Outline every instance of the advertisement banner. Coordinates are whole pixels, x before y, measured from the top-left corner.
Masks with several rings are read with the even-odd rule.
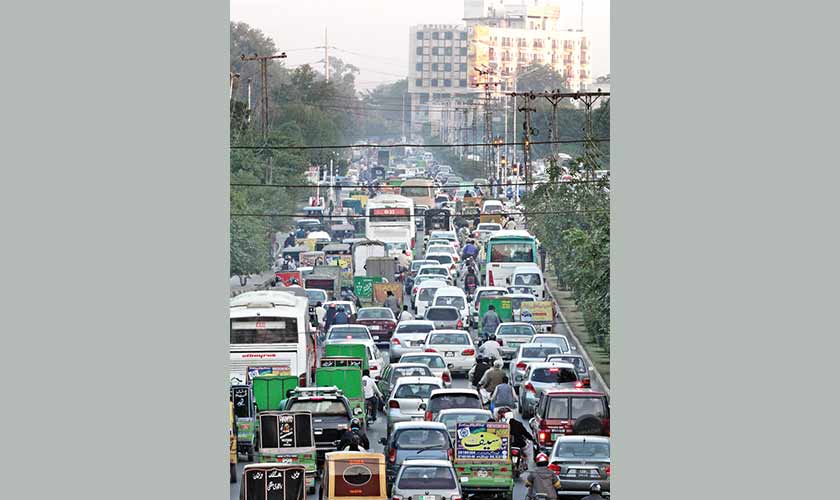
[[[354,294],[361,299],[369,299],[373,297],[373,286],[377,283],[381,283],[383,279],[381,276],[363,277],[356,276],[358,277],[354,277]]]
[[[293,278],[299,285],[303,283],[300,271],[281,271],[275,273],[276,277],[279,278],[283,285],[287,287],[292,285]]]
[[[373,294],[374,302],[378,304],[383,304],[387,296],[387,292],[390,291],[394,294],[400,307],[402,306],[403,290],[403,284],[398,282],[396,283],[377,283],[373,285]]]
[[[552,301],[533,301],[531,302],[522,302],[520,305],[520,319],[522,322],[535,323],[552,322],[554,318],[554,311]]]
[[[509,424],[500,422],[488,422],[484,423],[457,423],[455,456],[456,460],[509,461],[510,431]]]
[[[503,297],[496,298],[482,298],[479,305],[479,317],[482,318],[489,308],[490,305],[493,305],[497,314],[502,322],[506,322],[513,321],[513,316],[511,300]]]

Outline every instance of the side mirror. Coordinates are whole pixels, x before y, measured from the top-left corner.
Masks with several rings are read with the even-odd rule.
[[[454,364],[451,364],[451,363],[447,365],[447,368],[451,370],[454,369]]]
[[[363,413],[363,409],[359,407],[355,407],[357,408],[354,408],[353,413],[355,415],[360,415]]]
[[[421,403],[418,407],[419,410],[421,410],[425,411],[427,407],[426,403]]]
[[[571,346],[571,348],[574,352],[575,351],[577,350],[575,346]]]

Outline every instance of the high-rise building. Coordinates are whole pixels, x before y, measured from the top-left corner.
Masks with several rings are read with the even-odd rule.
[[[498,92],[515,90],[515,80],[532,64],[548,65],[563,76],[568,91],[587,90],[591,78],[589,66],[589,42],[584,32],[576,29],[561,29],[560,9],[540,0],[464,0],[464,25],[417,25],[410,28],[410,49],[408,83],[412,109],[412,122],[416,125],[429,121],[429,110],[454,98],[469,98],[482,92],[478,85],[488,77],[480,75],[479,71],[489,71],[491,80],[501,82],[493,89]]]

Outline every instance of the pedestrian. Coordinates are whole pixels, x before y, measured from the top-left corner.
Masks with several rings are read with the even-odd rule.
[[[409,311],[408,305],[403,305],[403,309],[399,316],[398,321],[398,322],[409,321],[414,319],[414,317]]]
[[[334,303],[330,303],[328,309],[326,310],[325,321],[325,326],[324,328],[325,332],[329,332],[330,328],[334,325],[334,319],[337,313],[336,307]]]
[[[377,420],[377,409],[379,406],[379,398],[383,398],[382,394],[375,382],[370,376],[370,371],[366,368],[363,372],[362,380],[366,404],[366,408],[368,413],[368,418],[371,423]]]
[[[388,308],[392,310],[396,318],[400,313],[399,305],[397,300],[392,291],[388,290],[386,294],[386,298],[383,304],[383,306]]]
[[[408,254],[407,250],[403,250],[397,257],[399,267],[401,271],[408,270],[411,264]]]

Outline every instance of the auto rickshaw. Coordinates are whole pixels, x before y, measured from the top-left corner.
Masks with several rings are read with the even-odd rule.
[[[347,398],[350,405],[352,414],[361,420],[362,426],[366,426],[367,418],[365,404],[364,391],[362,383],[362,370],[354,366],[344,366],[342,367],[322,367],[316,369],[315,378],[315,385],[319,387],[336,387],[342,391],[344,396]]]
[[[284,409],[284,402],[292,391],[300,385],[299,377],[291,375],[269,375],[267,376],[259,376],[253,377],[251,381],[252,387],[252,391],[256,412],[271,411],[276,411]]]
[[[294,246],[288,247],[282,250],[281,254],[283,258],[290,256],[295,263],[300,263],[300,254],[307,251],[307,247],[301,246],[296,245]]]
[[[230,424],[229,428],[230,440],[230,483],[235,483],[237,480],[237,473],[236,469],[238,461],[237,439],[236,426],[236,420],[234,410],[234,404],[232,400],[230,403]]]
[[[239,500],[306,500],[306,482],[305,467],[300,465],[260,463],[246,465],[243,471],[242,483],[240,489]]]
[[[237,453],[246,455],[249,462],[253,461],[253,457],[255,449],[255,431],[256,427],[255,416],[255,405],[251,386],[247,385],[233,385],[231,388],[231,395],[236,423]]]
[[[351,224],[339,224],[331,226],[332,238],[333,241],[341,241],[347,238],[353,237],[355,233],[355,227]]]
[[[323,475],[319,493],[319,500],[344,500],[348,499],[359,500],[387,500],[386,490],[385,457],[380,453],[335,451],[326,454]]]
[[[453,464],[458,472],[463,494],[467,497],[474,495],[484,498],[495,498],[503,500],[512,500],[514,484],[510,451],[510,424],[499,422],[473,423],[462,422],[457,424],[455,450]]]
[[[261,432],[258,447],[258,462],[263,463],[277,463],[303,465],[305,470],[307,493],[311,494],[315,492],[315,485],[317,472],[316,461],[316,449],[313,431],[312,416],[311,412],[293,412],[265,411],[258,414]]]

